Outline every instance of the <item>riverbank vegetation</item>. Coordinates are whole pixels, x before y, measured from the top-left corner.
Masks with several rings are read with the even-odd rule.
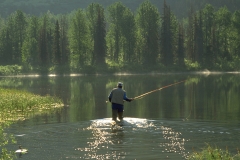
[[[1,148],[0,160],[4,160],[13,159],[15,156],[13,152],[12,151],[8,151],[5,146],[9,144],[10,143],[16,143],[13,136],[9,135],[10,134],[5,133],[5,129],[12,123],[19,120],[23,120],[31,117],[38,114],[47,113],[55,108],[59,108],[63,106],[63,104],[60,99],[56,98],[57,97],[43,96],[35,95],[25,91],[14,90],[10,89],[6,89],[0,88],[0,122],[0,150]]]
[[[50,12],[45,13],[40,16],[29,15],[19,10],[14,12],[6,18],[0,18],[0,66],[20,66],[22,73],[36,73],[43,74],[54,73],[58,74],[81,73],[107,73],[123,71],[130,72],[138,72],[143,70],[150,71],[191,71],[209,69],[207,70],[235,71],[240,69],[240,38],[240,10],[231,11],[225,6],[216,9],[213,5],[208,4],[202,9],[196,11],[192,8],[189,8],[189,16],[183,19],[178,19],[171,10],[169,5],[165,1],[161,12],[149,1],[144,1],[134,12],[120,2],[116,2],[105,8],[97,3],[90,4],[87,8],[74,10],[70,13],[62,15],[55,15]],[[0,72],[3,75],[9,73],[8,69]]]
[[[227,149],[225,151],[218,148],[214,148],[209,145],[200,152],[195,152],[189,156],[191,157],[187,158],[190,160],[239,160],[240,158],[240,152],[238,151],[239,152],[235,155],[231,155],[233,154],[229,153]]]
[[[35,95],[31,93],[24,91],[4,89],[0,88],[0,97],[1,105],[0,103],[1,112],[0,110],[1,115],[0,122],[8,121],[25,120],[23,119],[28,118],[32,115],[35,115],[39,113],[41,114],[42,112],[47,111],[54,108],[59,107],[63,105],[60,99],[56,98],[56,97]]]

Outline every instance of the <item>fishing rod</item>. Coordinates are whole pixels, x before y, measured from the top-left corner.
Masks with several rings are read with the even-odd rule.
[[[171,84],[165,86],[154,90],[148,92],[133,98],[134,100],[139,99],[145,96],[154,92],[156,92],[165,88],[167,88],[171,86],[179,84],[184,82],[187,80],[182,80],[184,81],[181,81]]]
[[[172,84],[167,85],[162,87],[148,92],[133,98],[133,100],[139,99],[144,97],[145,96],[154,92],[156,92],[165,88],[167,88],[171,86],[179,84],[184,82],[187,80],[182,80],[184,81],[180,81]],[[105,102],[108,103],[108,101]]]

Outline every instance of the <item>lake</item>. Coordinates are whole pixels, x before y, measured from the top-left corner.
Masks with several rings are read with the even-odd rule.
[[[240,73],[216,73],[212,74],[206,73],[179,74],[158,74],[136,75],[82,75],[60,76],[36,76],[0,77],[0,87],[12,88],[26,90],[35,94],[56,96],[62,99],[65,105],[63,108],[52,111],[54,112],[35,115],[30,115],[28,119],[14,123],[10,127],[7,131],[15,136],[18,144],[8,146],[10,150],[17,150],[19,144],[28,149],[30,153],[23,155],[17,155],[21,158],[26,160],[39,159],[121,159],[135,159],[139,160],[154,159],[171,159],[175,160],[186,159],[191,152],[200,150],[208,145],[215,146],[224,150],[228,149],[232,154],[236,154],[240,144]],[[162,89],[135,100],[130,103],[126,102],[124,112],[124,125],[111,127],[111,104],[106,102],[108,96],[111,90],[116,86],[119,81],[123,82],[128,97],[132,98],[157,89],[162,87]],[[174,85],[170,85],[178,82],[182,82]]]

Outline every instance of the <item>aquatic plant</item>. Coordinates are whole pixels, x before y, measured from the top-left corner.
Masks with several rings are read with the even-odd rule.
[[[220,149],[216,147],[214,148],[209,145],[205,148],[201,150],[203,151],[199,152],[196,152],[196,151],[191,154],[188,159],[189,160],[239,160],[240,158],[240,152],[237,153],[239,154],[234,155],[230,154],[228,150],[227,149],[225,150]]]
[[[56,97],[52,97],[48,95],[44,96],[37,95],[24,91],[17,90],[11,89],[6,89],[0,88],[0,152],[1,152],[0,156],[0,160],[5,160],[14,159],[15,155],[14,152],[8,151],[5,147],[7,144],[12,143],[16,143],[16,142],[13,136],[6,133],[4,131],[9,125],[15,121],[19,120],[23,120],[31,117],[37,114],[41,114],[47,112],[48,112],[55,108],[59,108],[63,106],[63,105],[62,101],[58,98]]]
[[[13,159],[15,158],[15,154],[11,151],[8,151],[4,146],[10,143],[14,143],[12,144],[16,143],[16,142],[12,135],[9,135],[4,132],[4,129],[8,127],[10,124],[10,122],[0,122],[0,152],[1,152],[0,156],[0,160],[8,160]]]
[[[37,95],[24,91],[14,90],[4,89],[0,88],[0,112],[1,116],[0,118],[0,122],[8,120],[9,121],[22,120],[36,114],[43,113],[44,111],[48,111],[54,108],[60,107],[63,106],[61,100],[56,97],[52,97],[48,95],[44,96]]]

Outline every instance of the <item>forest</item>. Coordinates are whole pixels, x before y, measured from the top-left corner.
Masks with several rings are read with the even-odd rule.
[[[186,17],[181,19],[177,18],[176,14],[172,11],[168,1],[163,1],[162,14],[156,5],[151,2],[146,0],[141,3],[134,11],[121,2],[115,2],[104,8],[100,3],[91,3],[85,9],[79,8],[69,13],[63,14],[54,14],[49,11],[41,15],[27,14],[21,10],[17,10],[13,12],[5,18],[0,18],[0,66],[14,66],[21,69],[21,72],[28,73],[51,73],[64,74],[80,72],[88,73],[140,71],[183,71],[202,70],[235,71],[240,69],[240,10],[231,10],[226,6],[216,7],[211,4],[206,4],[202,9],[196,10],[192,7],[190,7]]]

